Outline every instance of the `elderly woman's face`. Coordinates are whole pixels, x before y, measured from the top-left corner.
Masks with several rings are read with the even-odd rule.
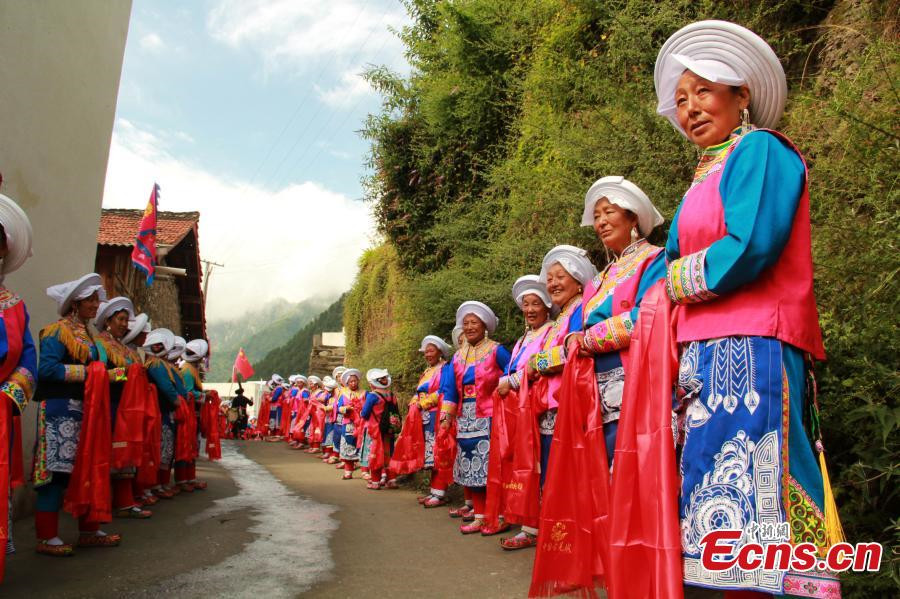
[[[549,310],[543,302],[541,298],[535,294],[527,294],[522,299],[522,311],[527,325],[532,329],[536,329],[543,325],[547,320],[549,316]]]
[[[359,379],[356,375],[352,375],[348,378],[347,385],[350,390],[354,391],[358,390],[359,384]]]
[[[125,310],[121,310],[113,314],[107,321],[106,325],[109,332],[115,339],[121,339],[127,333],[128,327],[128,312]]]
[[[618,255],[631,243],[631,231],[637,228],[638,220],[633,213],[610,202],[605,196],[594,205],[594,222],[593,227],[603,245]]]
[[[150,349],[154,354],[159,354],[164,351],[165,348],[163,343],[156,343],[151,346]]]
[[[463,333],[467,342],[472,345],[476,344],[482,340],[485,336],[486,330],[486,326],[478,317],[473,314],[467,314],[463,320]]]
[[[675,90],[675,101],[677,109],[677,120],[691,142],[703,148],[718,144],[726,140],[734,129],[741,124],[741,111],[749,106],[750,96],[748,88],[744,85],[737,89],[729,85],[711,82],[686,69],[681,77]]]
[[[559,307],[563,307],[574,297],[578,294],[580,285],[578,281],[571,276],[561,264],[557,262],[550,267],[547,272],[547,290],[550,295],[552,302]]]
[[[99,297],[99,293],[95,291],[92,295],[87,298],[73,302],[74,309],[77,317],[84,322],[86,322],[96,317],[97,312],[101,301]]]
[[[429,366],[433,366],[437,364],[443,356],[441,352],[434,344],[428,343],[425,348],[423,354],[426,361]]]

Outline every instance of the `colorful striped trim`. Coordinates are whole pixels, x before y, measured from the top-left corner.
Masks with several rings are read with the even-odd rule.
[[[566,359],[565,348],[560,345],[534,354],[529,358],[529,362],[533,370],[543,374],[554,374],[560,372],[565,365]]]
[[[698,303],[719,297],[709,290],[705,277],[705,256],[709,248],[679,258],[669,264],[666,279],[666,290],[669,297],[673,302],[680,304]]]
[[[67,364],[63,365],[64,369],[64,382],[81,382],[85,381],[86,375],[86,370],[84,365],[71,365]]]
[[[604,353],[619,350],[629,345],[634,324],[629,313],[623,313],[606,319],[596,324],[585,332],[584,339],[586,348],[593,353]]]

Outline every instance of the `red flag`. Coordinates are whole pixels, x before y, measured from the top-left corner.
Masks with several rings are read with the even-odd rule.
[[[233,367],[232,382],[238,382],[237,376],[240,375],[245,382],[248,378],[254,374],[254,370],[247,357],[242,347],[236,357]]]
[[[150,287],[154,278],[157,255],[156,243],[158,199],[160,188],[155,182],[140,224],[131,258],[135,267],[146,275],[146,284]]]

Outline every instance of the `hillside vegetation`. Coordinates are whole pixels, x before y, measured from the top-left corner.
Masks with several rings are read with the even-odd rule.
[[[267,303],[256,310],[247,313],[238,319],[210,322],[207,328],[212,350],[210,370],[206,380],[215,381],[230,381],[233,364],[239,349],[243,347],[251,363],[255,365],[256,361],[261,360],[271,351],[282,346],[305,325],[334,301],[333,298],[314,298],[297,303],[292,303],[280,298]]]
[[[597,177],[619,173],[638,183],[670,219],[692,175],[698,153],[657,114],[652,72],[658,50],[669,35],[689,22],[710,17],[739,22],[770,41],[788,73],[790,97],[780,128],[802,149],[810,167],[816,289],[829,359],[818,367],[819,396],[832,477],[847,534],[852,541],[882,541],[886,550],[881,574],[847,574],[845,597],[890,597],[900,582],[900,527],[898,367],[898,227],[900,220],[897,185],[900,145],[897,1],[787,0],[776,2],[525,0],[514,2],[409,0],[406,5],[415,23],[400,33],[414,72],[406,80],[381,67],[370,70],[367,77],[384,96],[383,111],[370,116],[362,133],[373,143],[367,189],[385,242],[362,256],[359,275],[345,300],[344,319],[350,360],[358,367],[384,366],[394,373],[399,392],[410,392],[423,365],[416,351],[421,337],[432,332],[448,339],[457,305],[466,298],[486,301],[502,321],[495,338],[510,344],[524,327],[510,296],[511,283],[521,274],[538,272],[542,255],[555,244],[570,243],[591,249],[598,267],[606,261],[592,231],[578,227],[585,191]]]

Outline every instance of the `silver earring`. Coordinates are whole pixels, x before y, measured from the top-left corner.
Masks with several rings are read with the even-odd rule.
[[[631,240],[631,244],[635,242],[639,239],[639,235],[636,227],[632,227],[630,235]]]
[[[741,126],[742,132],[746,132],[750,125],[750,116],[749,111],[746,107],[741,110]]]

